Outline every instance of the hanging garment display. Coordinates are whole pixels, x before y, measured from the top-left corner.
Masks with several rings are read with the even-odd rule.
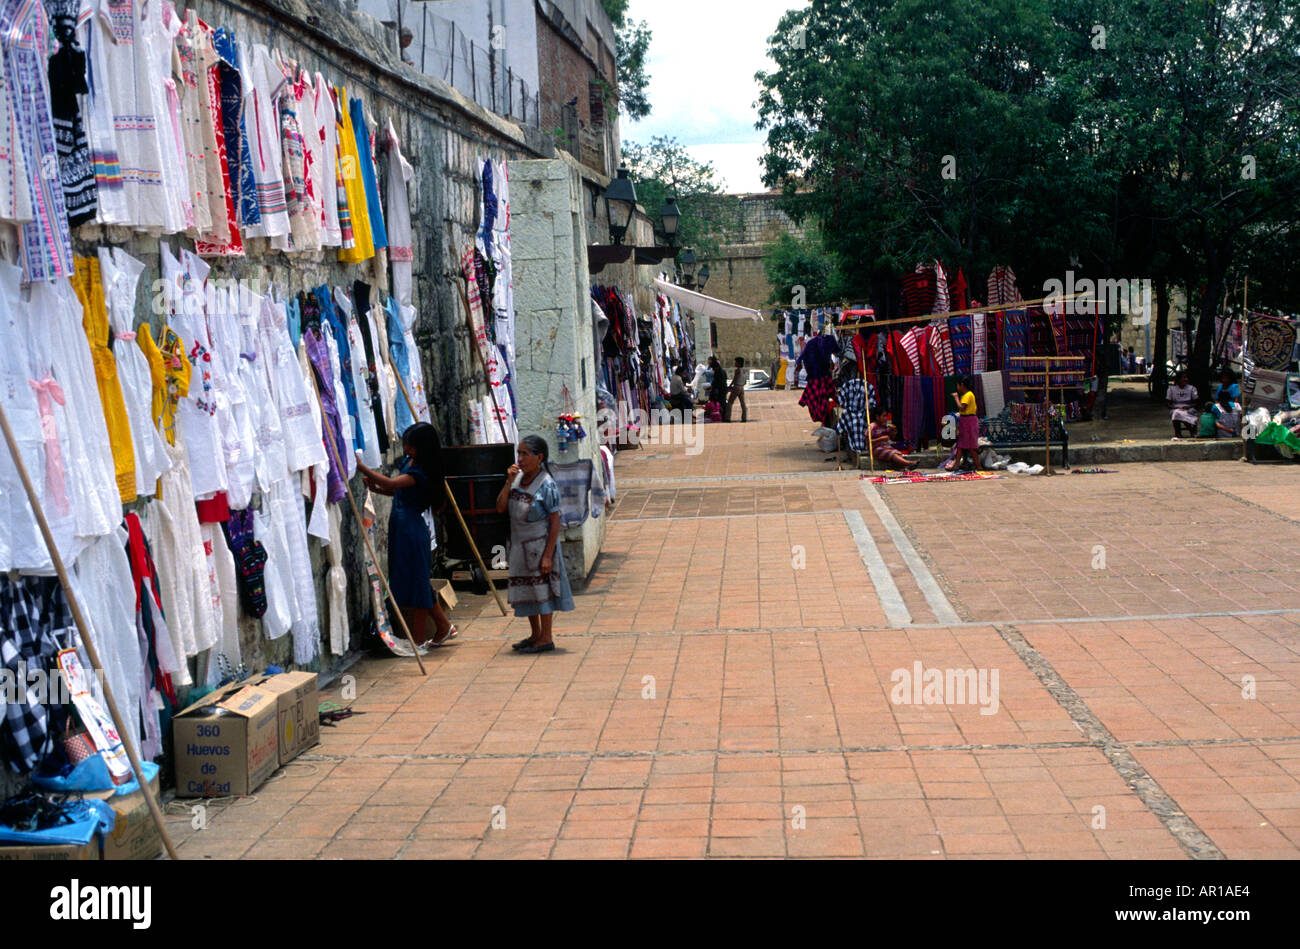
[[[149,497],[154,495],[158,478],[171,464],[151,413],[153,402],[153,385],[150,365],[144,351],[135,342],[137,335],[133,328],[136,289],[145,265],[121,249],[101,247],[98,252],[99,269],[114,340],[113,352],[134,448],[135,490],[138,496]]]
[[[56,678],[55,658],[61,646],[60,639],[67,643],[76,627],[57,579],[31,576],[14,579],[0,573],[0,667],[16,682],[29,683],[28,674],[39,669],[50,680]],[[17,689],[18,702],[5,702],[3,716],[0,720],[0,754],[12,773],[28,774],[53,750],[54,744],[62,735],[67,714],[64,706],[50,703],[33,687]]]

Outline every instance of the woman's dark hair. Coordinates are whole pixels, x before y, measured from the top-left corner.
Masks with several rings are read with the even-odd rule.
[[[427,504],[436,511],[440,510],[445,502],[445,492],[443,485],[445,476],[439,436],[434,426],[426,422],[417,422],[406,429],[402,434],[403,444],[413,447],[413,463],[421,469],[427,480]]]
[[[527,435],[520,438],[520,443],[527,447],[530,452],[541,457],[543,467],[548,473],[553,475],[553,471],[549,463],[549,445],[541,436],[535,435]]]
[[[973,391],[974,385],[973,377],[969,375],[963,375],[960,380],[961,385],[968,390]]]
[[[1180,379],[1186,378],[1190,383],[1190,376],[1187,370],[1181,370],[1175,373],[1174,378],[1175,384]]]
[[[1234,371],[1226,366],[1219,371],[1220,378],[1227,377],[1230,382],[1235,382],[1236,377]]]

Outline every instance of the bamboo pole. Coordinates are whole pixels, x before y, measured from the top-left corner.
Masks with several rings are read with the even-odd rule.
[[[916,323],[953,316],[1016,310],[1043,304],[1050,299],[1060,301],[1073,300],[1077,303],[1096,303],[1098,298],[1092,298],[1081,301],[1077,299],[1088,294],[1082,291],[1074,294],[1065,294],[1031,300],[979,307],[941,313],[932,313],[914,317],[906,317],[883,321],[872,321],[849,324],[842,324],[836,327],[837,330],[844,330]]]
[[[419,650],[398,604],[393,595],[384,572],[379,567],[380,563],[372,544],[346,476],[346,467],[343,463],[339,447],[334,439],[334,434],[330,427],[313,369],[308,374],[321,411],[322,427],[338,470],[341,474],[348,500],[362,537],[364,544],[383,586],[387,598],[393,605],[400,625],[410,645],[422,676],[428,674],[422,661]]]
[[[483,372],[496,417],[504,442],[510,444],[511,440],[505,428],[502,411],[497,401],[489,370],[484,356],[476,338],[476,329],[472,320],[472,313],[468,299],[467,291],[458,278],[455,283],[465,310],[466,318],[470,333],[470,344],[477,356]]]
[[[448,481],[444,477],[443,486],[452,509],[477,562],[485,577],[488,578],[488,570],[472,535],[456,501]],[[415,406],[400,373],[394,363],[392,367],[402,393],[413,418],[419,418]],[[492,591],[497,604],[503,616],[507,615],[507,609],[495,585],[488,579],[488,585]]]
[[[94,669],[100,674],[105,668],[91,635],[79,602],[73,590],[63,561],[55,543],[43,510],[20,453],[2,403],[0,403],[0,423],[7,446],[26,493],[79,633],[81,643],[85,647]],[[127,754],[131,767],[168,855],[173,860],[180,859],[169,834],[160,807],[151,792],[133,742],[133,735],[124,726],[108,677],[101,674],[100,681],[107,708]]]

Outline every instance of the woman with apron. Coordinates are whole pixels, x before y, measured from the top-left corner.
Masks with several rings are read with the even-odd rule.
[[[546,469],[549,449],[544,439],[531,434],[523,438],[517,448],[518,463],[508,469],[506,482],[497,499],[496,509],[500,513],[509,513],[511,532],[509,555],[509,600],[517,616],[529,617],[531,635],[512,646],[516,651],[527,654],[553,651],[552,622],[554,612],[574,610],[570,586],[559,544],[561,499],[558,486]]]

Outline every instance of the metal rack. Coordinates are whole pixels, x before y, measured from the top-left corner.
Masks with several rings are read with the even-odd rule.
[[[1031,389],[1042,387],[1043,393],[1045,444],[1044,474],[1049,476],[1055,473],[1051,465],[1051,390],[1056,388],[1062,391],[1081,385],[1089,376],[1086,356],[1019,356],[1009,358],[1009,362],[1025,367],[1008,369],[1008,379],[1012,388]],[[1029,366],[1042,366],[1042,371],[1030,370]]]

